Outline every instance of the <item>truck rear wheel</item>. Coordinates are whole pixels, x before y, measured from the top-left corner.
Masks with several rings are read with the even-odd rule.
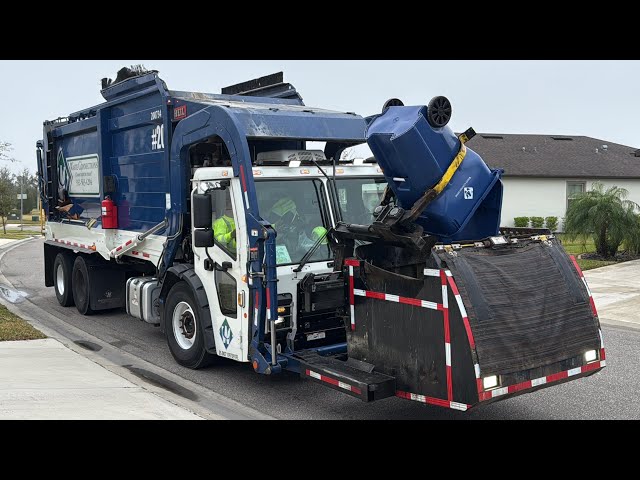
[[[53,269],[54,287],[57,299],[60,305],[66,307],[74,305],[74,299],[72,289],[72,279],[73,257],[70,253],[60,252],[55,257]]]
[[[165,307],[165,327],[169,348],[175,360],[181,365],[193,369],[198,369],[210,365],[217,357],[207,352],[204,345],[203,331],[199,317],[199,308],[191,288],[184,282],[178,282],[172,287],[167,296]]]
[[[87,266],[87,262],[84,257],[79,255],[73,264],[72,277],[73,296],[78,312],[84,315],[90,315],[94,313],[90,306],[90,293],[89,274]]]

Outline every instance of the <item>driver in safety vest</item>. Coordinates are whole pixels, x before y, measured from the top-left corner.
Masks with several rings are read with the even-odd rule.
[[[306,253],[315,243],[319,238],[324,236],[321,244],[327,244],[327,240],[326,236],[327,230],[322,226],[315,226],[311,231],[310,235],[307,234],[303,219],[298,214],[296,205],[291,197],[284,197],[277,201],[270,210],[269,218],[277,232],[277,242],[284,244],[291,255],[300,257]]]
[[[215,241],[227,249],[234,252],[236,251],[236,227],[233,215],[230,196],[227,196],[226,201],[226,205],[224,214],[213,222],[212,227],[214,233]]]

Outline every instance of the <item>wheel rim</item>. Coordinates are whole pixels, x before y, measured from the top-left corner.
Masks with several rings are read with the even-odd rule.
[[[56,271],[56,286],[58,291],[60,295],[64,295],[65,291],[64,272],[64,271],[61,264],[58,264]]]
[[[195,315],[190,305],[185,302],[179,302],[173,310],[172,323],[174,337],[181,348],[185,350],[189,349],[195,342],[197,332]]]

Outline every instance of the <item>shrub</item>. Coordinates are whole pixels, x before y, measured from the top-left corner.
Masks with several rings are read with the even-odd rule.
[[[535,217],[535,216],[530,218],[532,228],[542,228],[544,223],[544,218],[542,217]]]
[[[514,219],[514,223],[515,227],[520,228],[524,228],[528,227],[529,223],[529,217],[515,217]]]
[[[546,228],[550,230],[552,232],[556,231],[558,226],[558,217],[554,216],[549,216],[551,217],[545,217],[545,222]]]

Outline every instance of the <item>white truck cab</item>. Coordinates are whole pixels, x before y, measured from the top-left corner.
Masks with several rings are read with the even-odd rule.
[[[335,335],[345,331],[340,317],[327,328],[325,311],[318,307],[318,315],[325,317],[322,322],[314,322],[314,318],[306,318],[303,323],[299,317],[299,284],[309,272],[315,275],[330,274],[334,271],[333,256],[326,238],[299,270],[301,260],[314,244],[318,233],[335,226],[340,214],[343,222],[363,224],[371,223],[373,210],[380,202],[386,183],[379,165],[358,160],[335,166],[335,176],[340,213],[332,198],[329,179],[334,177],[334,166],[328,165],[317,166],[295,159],[286,164],[255,166],[253,172],[261,217],[272,223],[277,233],[276,244],[279,318],[275,321],[281,350],[286,343],[294,350],[298,350],[300,341],[307,346],[323,340],[335,330]],[[239,361],[248,362],[251,326],[248,320],[256,321],[255,312],[249,311],[249,281],[246,274],[249,236],[258,232],[246,232],[240,179],[234,178],[231,167],[204,167],[196,169],[192,181],[192,194],[209,192],[212,196],[212,225],[221,225],[223,229],[230,230],[235,227],[235,241],[227,241],[213,227],[214,247],[207,248],[193,247],[195,270],[202,282],[209,299],[217,355]],[[278,154],[300,158],[313,153],[308,151],[285,151]],[[284,219],[278,215],[278,205],[284,205],[287,214]],[[230,183],[226,189],[214,189],[226,180]],[[206,271],[208,258],[213,261],[213,271]],[[270,332],[268,321],[264,331]]]

